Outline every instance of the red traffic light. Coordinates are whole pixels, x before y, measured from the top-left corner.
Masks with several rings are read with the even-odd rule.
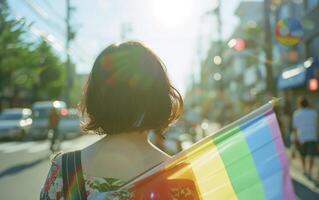
[[[236,51],[240,51],[244,50],[246,46],[245,43],[244,39],[240,38],[235,38],[231,39],[228,43],[228,46]]]
[[[314,91],[318,90],[318,80],[316,79],[309,79],[308,88],[310,91]]]

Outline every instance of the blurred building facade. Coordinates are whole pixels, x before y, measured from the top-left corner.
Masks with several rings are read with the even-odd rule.
[[[227,43],[228,44],[227,53],[224,58],[230,61],[225,68],[228,79],[230,95],[235,94],[232,102],[237,105],[239,114],[245,112],[254,108],[258,102],[262,99],[266,89],[266,77],[264,64],[265,61],[263,49],[263,36],[262,31],[263,15],[261,14],[263,11],[263,3],[259,1],[241,1],[235,11],[236,17],[238,15],[239,23]]]
[[[276,70],[277,86],[279,94],[286,93],[285,95],[292,103],[294,109],[296,100],[301,95],[307,96],[311,101],[314,107],[319,111],[319,91],[318,87],[319,73],[319,64],[318,60],[319,56],[319,0],[305,0],[303,1],[284,1],[279,5],[274,8],[273,23],[273,27],[278,20],[288,18],[292,18],[301,23],[303,28],[303,38],[301,42],[294,46],[284,46],[275,41],[273,47],[274,63],[275,61],[274,69]]]
[[[272,38],[270,41],[265,41],[264,28],[264,5],[263,1],[241,1],[235,11],[235,15],[238,16],[239,22],[230,38],[222,42],[218,41],[212,42],[206,56],[201,63],[201,77],[199,83],[194,85],[194,89],[189,92],[193,100],[197,94],[197,102],[201,107],[201,117],[210,120],[224,124],[234,120],[269,100],[271,96],[267,91],[267,84],[266,79],[267,75],[265,63],[271,62],[273,73],[273,79],[277,92],[277,96],[285,98],[284,105],[289,100],[290,111],[295,109],[295,102],[298,96],[303,95],[308,96],[314,106],[319,110],[319,91],[318,87],[319,71],[318,59],[319,55],[319,0],[301,0],[297,1],[291,0],[280,0],[276,1],[272,1],[269,17],[270,17]],[[281,44],[276,40],[275,33],[275,27],[278,21],[287,18],[294,18],[302,24],[303,28],[303,38],[297,45],[291,46],[286,46]],[[265,51],[265,42],[270,42],[272,47],[272,60],[266,60]],[[310,87],[310,81],[316,81],[313,83]]]
[[[213,120],[222,124],[226,124],[233,121],[258,105],[256,104],[258,95],[263,93],[265,89],[265,75],[263,63],[263,55],[261,39],[262,33],[260,25],[263,19],[261,14],[262,12],[262,2],[258,1],[246,1],[240,3],[235,12],[239,19],[239,23],[230,38],[219,45],[219,42],[212,42],[206,57],[203,61],[201,67],[201,79],[200,84],[203,94],[208,93],[210,97],[208,101],[204,101],[202,108],[203,116],[209,120]],[[215,48],[219,46],[222,48]]]

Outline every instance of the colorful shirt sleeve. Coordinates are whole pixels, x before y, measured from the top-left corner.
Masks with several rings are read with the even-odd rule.
[[[63,198],[63,184],[61,168],[61,162],[58,162],[58,160],[53,160],[47,178],[43,187],[41,191],[40,198],[40,200],[62,200]]]

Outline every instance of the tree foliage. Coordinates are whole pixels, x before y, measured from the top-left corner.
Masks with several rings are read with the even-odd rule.
[[[10,14],[8,6],[5,0],[0,0],[0,94],[4,95],[4,90],[9,91],[10,95],[6,98],[16,98],[20,91],[27,91],[32,97],[31,101],[57,99],[61,97],[63,86],[65,79],[64,65],[56,54],[52,50],[50,45],[41,39],[32,43],[30,42],[26,42],[24,39],[31,25],[27,24],[24,19],[19,19],[13,18]]]
[[[24,61],[24,59],[28,58],[29,51],[28,48],[28,44],[22,41],[22,36],[25,32],[27,26],[23,20],[10,19],[9,15],[7,3],[2,1],[0,5],[0,48],[1,46],[0,53],[0,72],[1,76],[0,83],[0,89],[2,89],[6,86],[15,84],[14,73],[18,70],[24,67],[26,64]]]
[[[49,45],[43,40],[37,47],[34,52],[37,65],[36,70],[37,78],[33,84],[38,88],[36,96],[40,99],[55,99],[60,97],[63,87],[65,80],[64,65],[52,51]]]

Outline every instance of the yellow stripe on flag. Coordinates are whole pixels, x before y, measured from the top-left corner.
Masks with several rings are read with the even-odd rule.
[[[225,167],[217,148],[211,140],[207,140],[207,141],[194,151],[192,151],[187,154],[183,155],[165,168],[168,169],[174,166],[185,164],[184,166],[174,173],[168,177],[169,180],[176,179],[187,179],[193,181],[197,190],[200,195],[200,199],[206,200],[219,199],[238,199],[236,194],[231,183]]]
[[[196,178],[196,184],[199,189],[201,196],[202,200],[223,199],[238,199],[234,191],[226,170],[223,162],[216,147],[210,140],[200,151],[196,157],[192,156],[192,158],[187,162],[191,163],[192,169],[194,174]]]

